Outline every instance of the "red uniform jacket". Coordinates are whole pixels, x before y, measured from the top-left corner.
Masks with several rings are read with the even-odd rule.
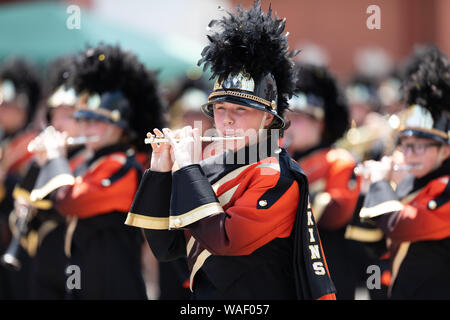
[[[357,201],[359,193],[359,186],[360,180],[355,178],[353,171],[355,167],[355,161],[352,155],[346,150],[326,147],[314,151],[305,156],[300,157],[297,153],[293,156],[299,163],[308,178],[310,185],[310,192],[313,212],[320,228],[331,230],[335,230],[344,227],[351,220]]]
[[[371,185],[360,213],[361,218],[375,220],[386,236],[390,245],[393,279],[391,297],[405,299],[433,299],[450,298],[450,277],[448,271],[450,264],[450,186],[449,178],[450,160],[446,160],[441,167],[422,178],[418,179],[410,177],[401,182],[395,191],[387,181],[380,181]]]
[[[204,299],[268,298],[275,299],[293,299],[297,297],[307,299],[334,298],[334,288],[330,279],[312,214],[308,204],[306,180],[295,177],[291,170],[302,171],[284,150],[277,156],[263,157],[249,162],[248,147],[242,151],[248,156],[242,158],[231,152],[206,159],[202,164],[184,167],[173,174],[146,171],[127,219],[127,224],[144,228],[151,248],[159,260],[170,260],[186,255],[191,272],[190,283],[195,298]]]
[[[54,159],[41,169],[43,178],[47,169],[54,173],[58,169],[60,174],[50,179],[44,179],[39,196],[59,185],[52,197],[55,209],[60,213],[71,218],[65,237],[65,252],[71,264],[78,265],[82,271],[81,284],[81,290],[72,290],[70,293],[74,299],[146,299],[145,285],[141,273],[141,258],[142,234],[135,229],[124,225],[126,214],[129,210],[142,173],[140,164],[135,160],[134,153],[124,145],[113,145],[99,150],[90,158],[78,167],[74,175],[70,173],[69,165],[66,159]]]

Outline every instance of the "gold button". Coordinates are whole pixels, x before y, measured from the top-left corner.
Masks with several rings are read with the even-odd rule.
[[[271,106],[272,110],[276,110],[276,103],[273,99],[271,102]]]
[[[436,209],[437,205],[436,201],[432,200],[431,199],[428,203],[428,207],[431,211],[432,210]]]
[[[174,226],[177,228],[181,226],[182,224],[182,222],[180,218],[176,218],[174,221]]]
[[[267,206],[267,201],[265,200],[260,200],[258,204],[259,204],[259,206],[263,207]]]

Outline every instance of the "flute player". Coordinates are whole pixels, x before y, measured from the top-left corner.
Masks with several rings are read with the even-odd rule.
[[[227,150],[200,162],[201,139],[198,128],[186,127],[176,132],[166,129],[153,131],[156,137],[165,136],[169,143],[153,143],[150,169],[145,171],[125,224],[143,228],[149,245],[159,260],[170,260],[187,255],[190,272],[190,287],[194,299],[335,299],[334,287],[329,276],[319,237],[309,205],[307,180],[300,167],[277,144],[279,133],[286,125],[283,113],[288,106],[287,99],[292,95],[294,87],[293,63],[288,56],[287,36],[283,34],[285,21],[262,12],[257,0],[251,10],[237,9],[237,13],[209,25],[220,25],[222,31],[209,37],[210,43],[203,51],[200,62],[210,66],[217,79],[214,88],[202,110],[214,120],[215,126],[220,135],[231,137],[245,133],[245,139],[227,142]],[[172,172],[175,161],[178,169]]]
[[[450,202],[449,161],[450,149],[450,62],[446,56],[436,48],[431,48],[428,52],[418,59],[415,69],[404,83],[405,96],[408,107],[399,114],[400,124],[398,132],[398,148],[404,158],[405,165],[410,167],[409,175],[403,178],[394,190],[390,183],[395,163],[391,157],[384,157],[381,162],[369,161],[364,163],[368,173],[363,175],[370,186],[366,194],[363,207],[360,212],[360,217],[373,223],[383,230],[389,250],[392,269],[392,279],[389,290],[390,299],[449,299],[450,275],[448,271],[450,266]]]

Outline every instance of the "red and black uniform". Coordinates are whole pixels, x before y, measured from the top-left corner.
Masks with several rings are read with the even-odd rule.
[[[10,139],[6,139],[2,142],[1,153],[1,164],[2,168],[6,173],[5,181],[0,186],[0,211],[6,214],[9,214],[13,207],[12,198],[12,193],[16,184],[21,180],[26,173],[32,161],[33,154],[27,150],[28,144],[37,136],[38,132],[35,130],[30,129],[18,134],[14,137]]]
[[[13,195],[15,199],[21,198],[27,202],[31,208],[36,210],[32,220],[28,223],[26,236],[22,240],[22,244],[31,258],[29,262],[30,266],[30,284],[29,293],[31,299],[63,299],[65,295],[65,277],[64,270],[67,264],[67,259],[64,254],[64,237],[66,226],[65,218],[58,213],[53,207],[53,204],[50,199],[50,193],[55,189],[47,189],[45,194],[41,194],[37,197],[31,197],[31,193],[35,196],[35,188],[44,183],[40,175],[40,168],[37,163],[33,162],[21,182],[15,187]],[[79,147],[68,151],[69,166],[72,172],[87,157],[88,153],[86,149]],[[53,176],[46,176],[47,182],[57,179],[60,172],[55,171]],[[46,169],[49,174],[52,170]],[[57,184],[52,187],[56,188]]]
[[[158,260],[171,260],[187,255],[190,272],[190,285],[194,299],[334,299],[334,288],[328,272],[320,241],[308,201],[308,185],[305,176],[298,165],[282,150],[278,155],[272,145],[270,156],[250,158],[250,151],[260,149],[247,147],[235,152],[228,152],[206,159],[199,165],[189,165],[175,172],[154,172],[149,169],[145,172],[127,219],[126,224],[144,228],[147,239]]]
[[[450,185],[449,180],[450,162],[448,158],[441,167],[421,178],[407,178],[399,184],[394,192],[388,181],[380,181],[372,184],[365,198],[364,205],[360,213],[361,218],[374,220],[383,231],[388,241],[392,267],[392,280],[390,295],[391,299],[450,299],[450,275],[448,271],[450,267]]]
[[[30,129],[16,134],[15,136],[4,139],[2,143],[1,158],[1,166],[5,173],[5,177],[3,181],[0,185],[0,255],[4,254],[12,240],[12,232],[10,224],[10,214],[14,208],[14,195],[15,187],[24,177],[31,163],[33,154],[27,150],[28,143],[37,136],[37,130]],[[25,268],[17,272],[4,269],[4,267],[0,265],[0,296],[4,296],[5,299],[28,299],[28,280]],[[29,258],[26,252],[20,249],[20,257],[26,265]]]
[[[317,223],[324,250],[329,266],[331,276],[336,286],[338,299],[353,299],[358,279],[358,273],[356,261],[356,257],[360,256],[354,243],[347,241],[344,236],[346,227],[352,217],[359,196],[359,181],[354,174],[355,161],[353,157],[347,150],[320,145],[303,153],[294,153],[293,158],[297,160],[308,178],[312,209]]]
[[[123,225],[126,213],[129,209],[138,185],[141,174],[141,167],[135,159],[134,155],[125,145],[113,145],[99,150],[76,169],[73,185],[63,186],[56,191],[53,197],[54,207],[60,213],[68,217],[70,221],[65,235],[64,250],[69,259],[68,264],[77,265],[81,271],[81,288],[69,290],[69,298],[80,299],[146,299],[146,291],[141,272],[141,256],[142,234],[136,230]],[[59,158],[51,161],[53,167],[68,167],[67,159]],[[67,172],[58,176],[66,178],[71,172]]]

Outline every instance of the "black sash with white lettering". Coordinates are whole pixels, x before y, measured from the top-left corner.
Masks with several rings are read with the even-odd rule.
[[[336,292],[336,290],[328,272],[325,261],[319,235],[317,229],[309,202],[308,189],[308,183],[307,179],[299,165],[293,161],[289,161],[288,166],[299,184],[300,196],[296,219],[293,232],[294,240],[294,268],[296,279],[297,294],[299,299],[307,299],[305,300],[317,299]],[[280,161],[285,161],[285,157],[280,157]]]

